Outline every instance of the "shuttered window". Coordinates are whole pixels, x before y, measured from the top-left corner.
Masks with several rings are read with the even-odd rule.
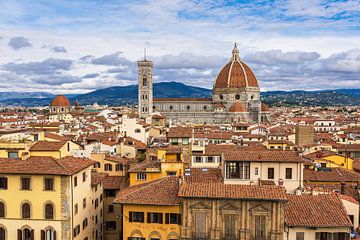
[[[30,218],[31,212],[31,208],[29,203],[24,203],[22,206],[22,218]]]
[[[54,189],[54,179],[52,178],[45,178],[44,181],[44,190],[49,191],[55,190]]]
[[[0,177],[0,189],[6,190],[7,188],[7,181],[8,183],[7,178],[4,177]]]
[[[2,202],[0,202],[0,218],[4,218],[5,216],[5,204]]]
[[[54,212],[53,205],[49,203],[50,204],[46,204],[45,207],[45,219],[52,219],[54,218],[54,214],[53,214]]]
[[[21,189],[24,190],[30,190],[31,184],[31,178],[29,177],[21,177]]]

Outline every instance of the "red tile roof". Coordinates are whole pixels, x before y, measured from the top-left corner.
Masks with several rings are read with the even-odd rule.
[[[352,224],[342,203],[340,199],[337,195],[333,194],[325,194],[323,195],[288,195],[288,201],[285,205],[285,220],[287,226],[300,227],[351,227]]]
[[[252,161],[273,162],[301,162],[303,161],[301,157],[294,151],[263,150],[263,151],[259,150],[261,151],[232,151],[224,152],[224,160],[227,161]]]
[[[128,177],[120,176],[107,176],[104,180],[104,189],[112,189],[119,190],[127,188],[129,185],[129,179]]]
[[[146,183],[137,185],[121,190],[117,195],[113,203],[128,204],[154,205],[179,205],[180,201],[178,197],[179,185],[179,178],[174,176],[169,176],[163,178]]]
[[[247,107],[245,103],[240,102],[236,102],[229,108],[229,112],[247,112]]]
[[[58,151],[65,145],[67,141],[37,141],[30,149],[30,151]]]
[[[178,127],[174,127],[170,128],[167,137],[170,138],[191,138],[192,136],[192,132],[193,132],[191,127],[187,127],[177,126]]]
[[[71,140],[71,138],[64,136],[58,135],[53,133],[47,132],[45,132],[45,137],[48,138],[60,141],[66,141]]]
[[[192,198],[202,198],[225,199],[236,199],[259,200],[267,200],[282,201],[286,201],[286,196],[284,188],[277,186],[267,186],[249,185],[235,184],[213,183],[189,183],[185,182],[181,185],[179,193],[179,197]]]
[[[67,97],[63,95],[59,95],[55,97],[51,102],[50,106],[63,107],[71,107],[71,104]]]
[[[104,179],[109,175],[106,173],[99,173],[101,172],[92,171],[91,174],[91,185],[94,186],[98,185],[99,183],[104,181]]]
[[[328,170],[330,171],[316,171],[308,169],[304,169],[303,172],[304,177],[304,181],[313,182],[360,182],[360,173],[358,173],[342,168],[332,168]]]
[[[95,162],[89,159],[69,157],[59,159],[55,159],[51,157],[30,157],[29,159],[23,160],[0,159],[0,173],[5,174],[25,174],[48,175],[72,175],[88,167],[93,165]]]

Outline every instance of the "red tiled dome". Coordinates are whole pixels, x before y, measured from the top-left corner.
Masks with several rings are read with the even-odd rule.
[[[247,112],[247,107],[245,103],[240,102],[236,102],[229,108],[229,112]]]
[[[59,95],[55,97],[51,102],[50,106],[55,107],[53,106],[58,107],[71,107],[71,104],[69,100],[63,95]]]
[[[253,72],[244,62],[240,61],[239,52],[235,44],[233,51],[233,55],[231,59],[222,69],[218,75],[215,81],[214,88],[240,87],[259,87],[257,80]]]

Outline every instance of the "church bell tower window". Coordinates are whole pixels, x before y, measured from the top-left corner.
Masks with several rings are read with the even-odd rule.
[[[148,83],[147,84],[147,79],[145,75],[143,78],[143,86],[145,86],[146,87]]]

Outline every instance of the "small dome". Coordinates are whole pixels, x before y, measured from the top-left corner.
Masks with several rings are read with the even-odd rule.
[[[229,108],[229,112],[247,112],[247,108],[245,103],[240,102],[236,102]]]
[[[269,106],[267,104],[263,103],[261,103],[261,112],[267,112],[271,111],[269,110]]]
[[[240,60],[239,51],[237,48],[236,44],[235,44],[230,61],[225,65],[219,73],[215,81],[214,88],[218,88],[239,87],[259,87],[257,80],[253,72],[245,63]]]
[[[71,104],[69,100],[63,95],[59,95],[55,97],[51,102],[50,106],[55,107],[71,107]]]

